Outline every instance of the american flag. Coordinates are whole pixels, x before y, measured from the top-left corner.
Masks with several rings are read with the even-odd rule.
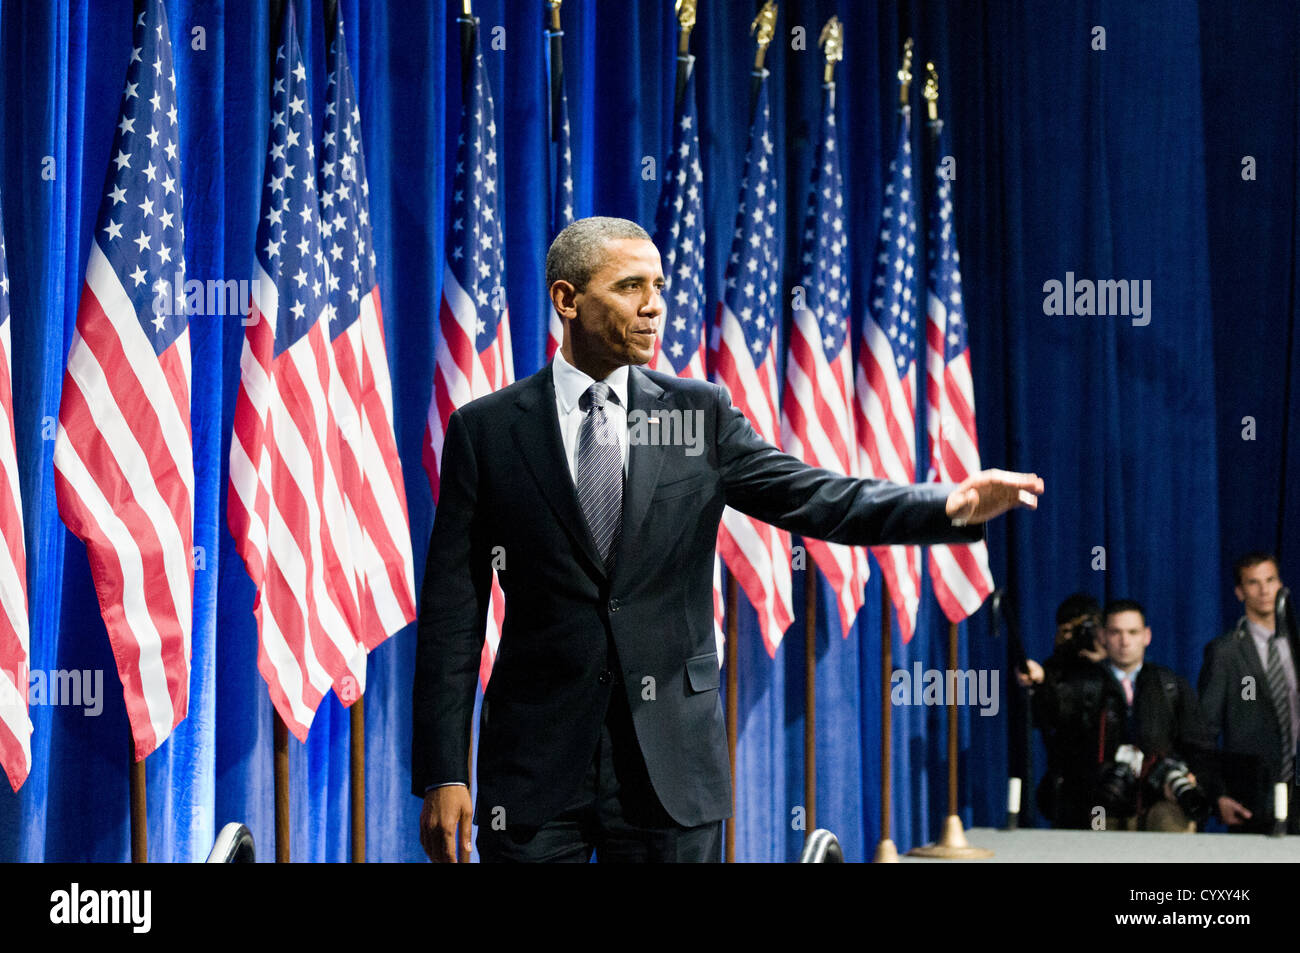
[[[170,37],[161,0],[148,0],[137,18],[118,124],[64,378],[54,456],[56,491],[60,514],[70,530],[85,542],[101,610],[121,678],[137,761],[155,751],[187,713],[191,654],[194,484],[190,407],[190,341],[183,300],[184,266],[178,123]]]
[[[959,258],[953,228],[951,187],[941,164],[936,171],[936,193],[930,216],[926,346],[927,390],[927,426],[930,460],[929,480],[957,483],[980,471],[971,368],[960,286]],[[929,571],[937,600],[949,620],[955,624],[975,612],[994,588],[989,569],[986,544],[982,541],[973,544],[933,546],[929,549]]]
[[[847,241],[844,225],[843,190],[835,113],[835,85],[827,82],[824,89],[820,134],[814,159],[801,254],[803,302],[796,302],[788,351],[782,409],[782,434],[786,451],[810,464],[845,474],[856,474],[857,453],[852,413],[853,393],[849,331],[850,304]],[[842,634],[847,636],[864,601],[867,566],[859,549],[806,538],[806,549],[836,594]]]
[[[770,443],[778,444],[780,423],[777,407],[776,351],[780,319],[780,243],[776,233],[777,187],[766,71],[762,72],[754,110],[731,250],[726,269],[724,300],[718,305],[711,343],[714,382],[726,386],[736,407],[744,413],[759,436]],[[791,546],[789,533],[728,508],[721,522],[718,547],[724,561],[757,611],[760,631],[769,654],[774,654],[793,617],[791,594]]]
[[[434,380],[423,453],[435,503],[438,497],[441,454],[448,420],[456,408],[513,382],[514,372],[505,289],[502,233],[498,208],[498,168],[493,100],[474,22],[471,60],[466,69],[456,160],[436,350]],[[499,642],[504,616],[504,596],[494,575],[480,674],[481,684],[486,685]]]
[[[231,448],[228,517],[232,537],[258,592],[255,607],[259,631],[259,667],[277,711],[294,736],[304,741],[320,701],[332,684],[341,701],[348,705],[364,691],[366,660],[360,634],[357,572],[345,493],[351,479],[342,432],[356,433],[355,407],[345,396],[331,345],[333,319],[327,290],[334,279],[322,248],[308,80],[297,39],[293,0],[284,10],[281,40],[274,59],[269,142],[255,252],[250,312],[245,334]]]
[[[556,47],[551,44],[552,37],[563,37],[563,31],[556,33],[548,28],[545,34],[547,38],[547,59],[552,89],[550,122],[552,131],[552,166],[550,232],[552,238],[574,221],[574,190],[570,136],[570,128],[561,62],[552,55]],[[547,308],[550,315],[547,348],[547,360],[551,360],[562,342],[562,322],[547,298]],[[556,46],[562,41],[556,39]]]
[[[686,63],[687,81],[675,108],[672,151],[668,158],[656,216],[655,243],[663,255],[666,310],[651,366],[654,370],[691,379],[705,380],[704,241],[703,181],[695,95],[694,56],[689,56]],[[715,640],[720,662],[723,656],[723,602],[720,561],[715,556],[714,583]]]
[[[860,470],[863,475],[909,485],[916,480],[916,411],[918,330],[914,289],[916,257],[916,206],[910,138],[910,108],[900,109],[897,146],[890,167],[874,264],[868,311],[864,321],[857,368],[855,412]],[[915,630],[920,588],[920,548],[912,546],[872,547],[897,615],[901,641],[907,644]]]
[[[15,792],[19,789],[30,772],[31,762],[30,737],[32,729],[27,702],[30,656],[24,531],[16,455],[11,378],[10,302],[5,243],[0,233],[0,762]]]
[[[356,552],[363,621],[361,640],[369,650],[416,618],[412,548],[404,483],[393,428],[392,393],[376,269],[360,123],[340,10],[329,52],[321,177],[321,239],[330,273],[327,281],[335,361],[342,384],[342,399],[353,403],[349,415],[361,425],[351,440],[343,434],[354,455],[356,483],[347,489],[348,506],[357,519],[361,540]]]

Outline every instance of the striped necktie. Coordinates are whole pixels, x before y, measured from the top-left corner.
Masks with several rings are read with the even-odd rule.
[[[1282,770],[1279,780],[1290,782],[1295,763],[1295,739],[1293,735],[1293,727],[1290,690],[1283,669],[1278,646],[1279,635],[1272,635],[1268,641],[1267,679],[1279,724],[1281,739]]]
[[[608,399],[618,400],[607,383],[595,381],[579,399],[579,408],[586,413],[579,430],[576,467],[577,494],[591,537],[608,570],[617,543],[622,519],[623,472],[619,439],[604,410]]]

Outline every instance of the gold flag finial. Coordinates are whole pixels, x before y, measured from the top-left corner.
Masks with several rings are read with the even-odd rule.
[[[766,51],[774,36],[777,13],[777,4],[772,0],[765,0],[764,4],[751,25],[751,34],[756,35],[757,47],[754,70],[762,70]]]
[[[932,62],[926,62],[927,78],[923,91],[923,95],[927,102],[928,117],[930,121],[937,121],[938,117],[937,103],[938,97],[938,78],[936,69]]]
[[[825,58],[824,77],[824,83],[830,83],[834,81],[834,65],[843,59],[843,28],[837,16],[832,15],[823,28],[818,40],[818,45],[823,48]]]
[[[691,31],[695,25],[696,19],[697,0],[676,0],[675,9],[678,23],[681,30],[687,32]]]
[[[546,5],[549,12],[552,31],[559,31],[561,28],[560,13],[562,0],[546,0]]]
[[[905,107],[909,105],[910,95],[910,88],[913,78],[912,69],[913,47],[913,39],[909,36],[904,43],[902,66],[897,74],[900,85],[900,106]]]

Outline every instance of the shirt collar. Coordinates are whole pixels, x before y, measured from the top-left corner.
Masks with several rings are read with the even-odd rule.
[[[1246,618],[1246,624],[1248,632],[1252,635],[1257,642],[1266,643],[1274,635],[1274,631],[1265,629],[1263,626],[1253,620]]]
[[[557,349],[553,361],[553,381],[562,416],[571,412],[578,404],[580,398],[595,381],[592,377],[572,366],[563,356],[561,351]],[[623,365],[612,372],[605,380],[617,398],[620,405],[625,411],[628,407],[628,384],[629,366]]]
[[[1122,682],[1126,678],[1126,673],[1117,666],[1110,664],[1109,667],[1112,673],[1117,680]],[[1132,684],[1136,685],[1136,680],[1142,668],[1142,664],[1139,664],[1131,673],[1127,674],[1127,677]]]

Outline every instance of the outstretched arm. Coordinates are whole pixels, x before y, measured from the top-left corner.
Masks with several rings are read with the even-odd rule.
[[[811,466],[763,441],[740,410],[719,389],[714,409],[719,467],[727,504],[749,515],[800,535],[851,545],[971,543],[984,537],[980,524],[1012,508],[1036,506],[1036,495],[1043,490],[1042,480],[1033,475],[986,471],[955,487],[949,484],[897,484],[882,480],[853,478]]]

